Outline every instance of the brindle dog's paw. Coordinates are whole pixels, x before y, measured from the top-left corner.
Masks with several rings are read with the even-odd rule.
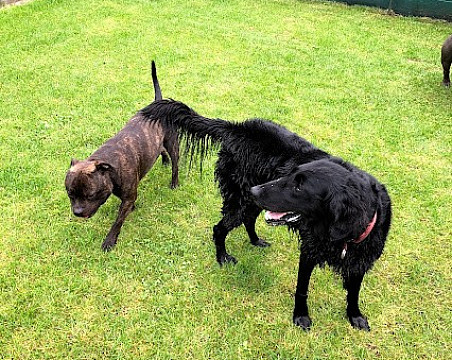
[[[104,242],[103,242],[101,247],[104,252],[108,252],[113,249],[114,246],[115,248],[116,242],[117,241],[106,238]]]
[[[217,260],[220,266],[222,266],[227,263],[231,263],[235,265],[237,262],[237,260],[232,256],[228,254],[224,254],[224,255],[218,257]]]
[[[163,152],[161,153],[162,165],[166,166],[170,165],[170,160],[168,156],[165,152]]]
[[[264,240],[260,238],[255,242],[252,242],[252,246],[253,245],[257,247],[266,248],[264,247],[269,247],[271,244]]]
[[[349,320],[352,326],[357,329],[366,331],[370,331],[370,327],[368,323],[367,319],[362,316],[357,316],[359,317],[349,317]]]
[[[293,323],[297,326],[301,327],[304,330],[309,332],[312,322],[309,316],[294,316],[293,319]]]

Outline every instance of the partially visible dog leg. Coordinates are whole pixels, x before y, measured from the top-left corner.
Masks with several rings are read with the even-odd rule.
[[[347,291],[347,315],[351,324],[353,327],[361,330],[370,331],[370,328],[367,320],[362,314],[359,308],[359,294],[364,274],[350,274],[345,276],[344,277],[344,286]]]
[[[441,61],[443,69],[443,85],[447,87],[451,86],[450,85],[450,71],[452,60],[452,35],[447,38],[442,47],[441,52]]]
[[[116,245],[119,234],[122,226],[127,216],[133,211],[136,198],[136,195],[133,200],[126,200],[121,203],[116,221],[114,223],[102,245],[102,250],[109,251]]]
[[[306,255],[307,252],[301,251],[299,261],[298,277],[296,290],[295,297],[295,304],[293,314],[293,321],[296,326],[300,326],[304,330],[309,330],[312,323],[309,314],[307,302],[308,294],[308,289],[311,275],[313,270],[315,266],[315,263],[309,260]]]
[[[243,222],[249,237],[251,244],[258,247],[267,247],[271,245],[262,239],[258,237],[258,236],[255,230],[255,225],[257,218],[262,210],[257,206],[253,204],[249,204],[245,209]]]
[[[447,87],[451,86],[450,85],[450,72],[451,62],[446,60],[442,62],[443,70],[443,85]]]

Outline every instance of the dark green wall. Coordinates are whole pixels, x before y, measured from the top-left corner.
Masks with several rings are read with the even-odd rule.
[[[355,4],[380,7],[385,9],[392,10],[396,13],[403,15],[423,16],[448,20],[448,21],[452,21],[452,0],[336,0],[350,4]]]

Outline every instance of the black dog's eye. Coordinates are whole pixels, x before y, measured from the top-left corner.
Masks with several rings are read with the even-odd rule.
[[[294,188],[296,191],[300,191],[302,190],[302,186],[305,179],[304,175],[301,173],[299,173],[295,175],[294,180]]]

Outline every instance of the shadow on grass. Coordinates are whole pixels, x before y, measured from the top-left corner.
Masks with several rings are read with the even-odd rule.
[[[217,264],[218,269],[217,274],[221,272],[221,281],[226,289],[242,290],[247,293],[251,292],[256,293],[260,293],[265,292],[272,287],[274,283],[278,281],[279,276],[274,267],[268,265],[267,256],[265,252],[271,251],[268,249],[256,249],[250,245],[249,251],[243,251],[237,265],[227,264],[220,268]]]

